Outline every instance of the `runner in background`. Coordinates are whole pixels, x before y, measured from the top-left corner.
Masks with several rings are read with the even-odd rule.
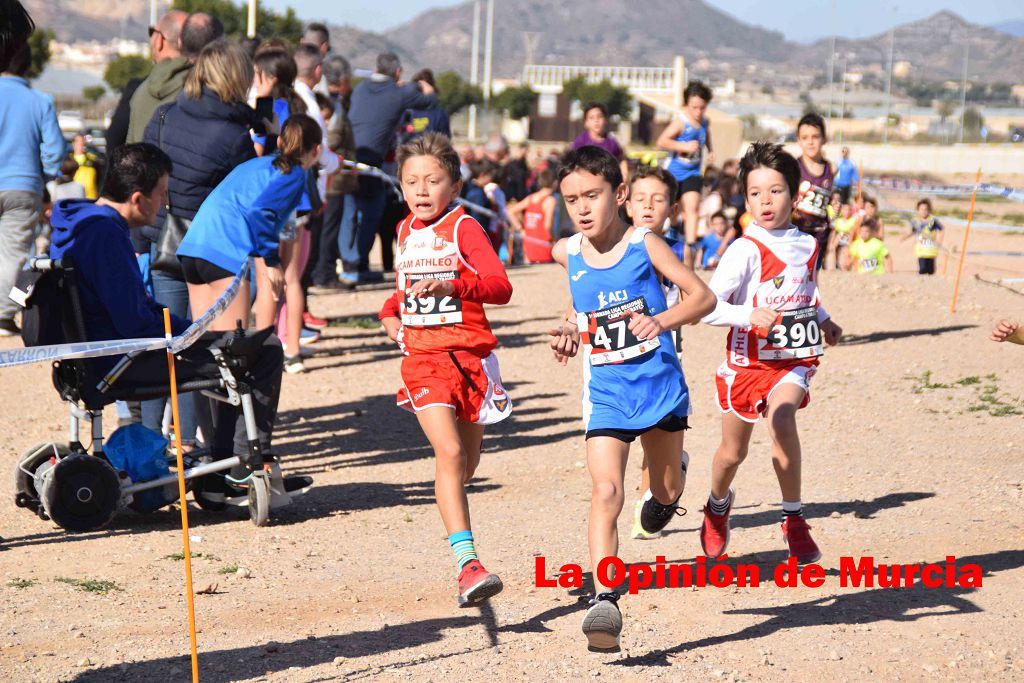
[[[686,251],[686,265],[692,267],[694,262],[702,187],[702,164],[704,160],[703,148],[708,149],[707,162],[713,161],[709,124],[705,113],[712,96],[712,90],[700,81],[692,81],[684,91],[683,118],[674,120],[663,130],[657,141],[657,146],[672,153],[667,167],[679,183],[682,200],[683,217]]]
[[[910,220],[911,231],[902,237],[901,242],[915,237],[915,255],[918,261],[919,275],[935,275],[935,262],[943,240],[944,229],[932,213],[932,206],[929,199],[925,198],[919,200],[916,206],[917,215]]]
[[[546,169],[537,174],[537,182],[540,189],[522,200],[507,205],[507,213],[512,229],[521,237],[523,254],[527,263],[549,263],[553,261],[551,253],[554,237],[553,231],[556,208],[556,200],[554,193],[557,186],[557,180],[553,171]]]
[[[862,274],[882,275],[893,272],[893,261],[888,249],[884,243],[878,236],[877,224],[874,219],[865,219],[858,228],[859,236],[851,245],[849,250],[855,272]]]
[[[460,160],[447,137],[430,132],[401,147],[396,157],[403,193],[411,214],[399,223],[395,293],[384,302],[379,317],[388,335],[403,350],[402,387],[397,394],[398,404],[414,413],[436,456],[435,496],[458,569],[458,603],[462,608],[479,604],[503,590],[500,578],[484,569],[477,556],[465,487],[479,464],[485,426],[506,419],[513,407],[501,384],[500,371],[493,350],[498,345],[484,312],[483,304],[502,305],[508,303],[513,288],[482,227],[455,202],[461,189]]]
[[[685,245],[681,241],[664,235],[665,227],[669,217],[678,211],[680,201],[677,184],[673,176],[664,168],[641,165],[629,180],[629,197],[625,205],[626,213],[635,228],[649,229],[653,233],[663,237],[681,263],[684,258]],[[647,453],[645,449],[641,466],[640,496],[635,503],[631,538],[645,540],[662,537],[662,530],[646,531],[642,522],[643,508],[653,496],[650,490],[650,475]],[[680,302],[679,287],[668,278],[662,277],[661,282],[667,307],[671,308]],[[680,330],[672,329],[673,346],[682,364]],[[689,454],[684,450],[682,454],[682,487],[685,488],[687,470],[689,463]]]
[[[815,267],[818,271],[823,267],[828,248],[831,227],[828,212],[828,206],[831,198],[834,174],[830,164],[823,154],[823,145],[827,142],[827,138],[824,119],[816,113],[808,113],[801,118],[797,126],[797,140],[802,152],[798,160],[801,176],[797,197],[797,203],[792,215],[792,222],[802,231],[813,236],[818,244],[818,260]]]
[[[860,220],[855,214],[853,205],[845,202],[841,207],[838,215],[833,222],[833,231],[830,241],[829,252],[834,254],[834,268],[849,272],[851,266],[849,248],[856,235]]]
[[[885,237],[885,224],[883,219],[878,214],[878,207],[877,200],[871,197],[864,196],[863,201],[863,216],[862,223],[871,222],[876,233],[875,236],[884,241]]]

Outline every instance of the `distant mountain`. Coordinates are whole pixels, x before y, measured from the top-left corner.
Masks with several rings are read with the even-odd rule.
[[[119,0],[115,3],[105,0],[21,0],[38,26],[54,30],[59,40],[67,42],[96,40],[104,42],[119,37],[140,41],[146,41],[149,15],[149,0]]]
[[[989,28],[1009,34],[1016,37],[1024,37],[1024,18],[1014,20],[1007,20],[989,26]]]
[[[644,0],[640,3],[617,0],[589,0],[584,11],[581,3],[556,0],[504,0],[495,4],[493,76],[516,77],[525,62],[565,64],[668,66],[675,54],[683,54],[692,73],[717,79],[732,76],[762,80],[823,72],[829,61],[830,40],[826,38],[805,46],[786,40],[782,34],[745,23],[698,0]],[[946,10],[928,18],[895,27],[895,60],[911,62],[911,78],[930,80],[960,79],[965,41],[970,45],[969,78],[977,82],[1024,82],[1024,36],[1024,19],[1004,22],[994,27],[977,26]],[[366,32],[352,26],[332,27],[332,44],[358,68],[374,68],[378,52],[395,51],[402,59],[408,75],[421,66],[469,75],[473,9],[472,1],[454,6],[427,10],[405,23],[383,33]],[[24,0],[39,25],[55,29],[60,40],[106,40],[117,35],[145,41],[149,0]],[[837,39],[836,52],[850,55],[850,68],[865,69],[884,67],[888,58],[888,32],[864,39]],[[484,39],[481,25],[481,77]]]
[[[532,41],[532,62],[592,65],[612,64],[668,66],[676,53],[694,59],[705,56],[718,60],[751,60],[775,62],[784,60],[797,46],[785,40],[782,34],[745,24],[699,0],[645,0],[640,4],[615,0],[588,0],[587,5],[549,0],[505,0],[495,5],[493,70],[496,77],[518,76],[527,58],[528,41]],[[415,55],[417,62],[440,70],[453,69],[469,75],[472,34],[473,2],[425,11],[410,21],[384,33],[385,37]],[[481,30],[481,49],[485,39]]]
[[[969,79],[979,82],[1021,82],[1024,71],[1024,38],[1016,38],[995,29],[970,23],[952,12],[942,11],[930,17],[896,27],[894,37],[894,60],[911,62],[911,78],[931,80],[959,79],[962,75],[965,41],[969,46]],[[885,32],[868,38],[857,40],[837,39],[835,49],[840,55],[851,54],[850,65],[888,64],[889,33]],[[829,56],[830,39],[822,39],[796,52],[793,61],[805,64],[827,65]]]

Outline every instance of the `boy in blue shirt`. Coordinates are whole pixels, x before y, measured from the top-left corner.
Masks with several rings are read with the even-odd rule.
[[[707,270],[714,269],[718,263],[718,251],[725,237],[728,227],[728,222],[724,212],[717,212],[709,218],[710,231],[702,237],[698,247],[698,258],[701,268]]]

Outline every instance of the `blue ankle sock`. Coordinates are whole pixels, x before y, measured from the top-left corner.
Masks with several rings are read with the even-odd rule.
[[[471,530],[464,530],[452,534],[448,537],[449,543],[455,555],[458,568],[460,571],[470,561],[478,559]]]

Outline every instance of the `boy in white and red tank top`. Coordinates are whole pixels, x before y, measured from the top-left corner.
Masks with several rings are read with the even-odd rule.
[[[703,551],[713,559],[725,553],[729,538],[729,516],[736,494],[729,488],[746,453],[753,426],[762,415],[767,417],[772,444],[772,455],[783,498],[783,534],[791,553],[801,563],[815,562],[821,556],[801,512],[801,449],[796,427],[796,412],[809,403],[809,381],[815,372],[824,343],[837,344],[842,332],[821,305],[815,267],[819,249],[816,239],[789,223],[800,181],[800,170],[796,160],[776,144],[754,143],[740,163],[739,180],[755,222],[726,251],[709,285],[719,299],[716,309],[702,320],[710,325],[729,326],[726,358],[715,375],[723,418],[722,441],[716,453],[712,471],[712,487],[701,532]]]

